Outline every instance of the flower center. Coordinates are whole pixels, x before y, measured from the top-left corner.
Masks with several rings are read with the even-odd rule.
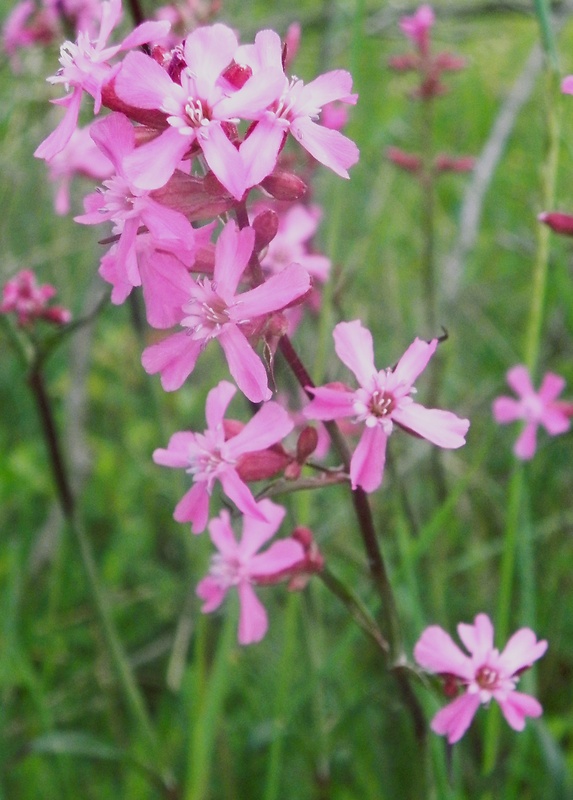
[[[218,583],[221,587],[225,589],[238,584],[242,581],[248,578],[248,573],[238,557],[234,556],[227,556],[217,553],[212,556],[209,573]]]
[[[135,197],[132,193],[126,180],[120,176],[117,175],[112,178],[102,182],[105,189],[97,189],[102,193],[105,203],[100,209],[102,213],[110,213],[115,218],[125,219],[135,215],[134,206]]]
[[[370,413],[376,417],[385,417],[392,413],[395,407],[395,401],[393,395],[392,395],[380,390],[375,390],[371,395],[369,406]]]
[[[230,321],[227,304],[216,292],[217,282],[210,282],[206,277],[196,283],[191,300],[182,309],[188,314],[181,322],[182,326],[187,327],[193,339],[203,339],[207,341],[218,336],[223,326]]]
[[[488,691],[492,691],[497,687],[499,680],[499,672],[487,665],[483,665],[476,671],[475,678],[476,683],[480,688]]]

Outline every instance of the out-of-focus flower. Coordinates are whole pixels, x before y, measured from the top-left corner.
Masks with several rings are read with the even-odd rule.
[[[304,410],[306,418],[324,420],[352,417],[354,422],[364,423],[364,428],[358,445],[351,459],[350,477],[353,490],[360,486],[365,492],[373,492],[380,486],[383,477],[387,439],[392,432],[394,424],[443,448],[458,448],[464,444],[469,422],[448,411],[427,408],[413,401],[411,395],[414,391],[413,383],[424,369],[435,351],[438,343],[437,339],[427,342],[416,338],[393,369],[377,370],[374,364],[373,340],[370,331],[362,326],[360,320],[338,323],[334,330],[335,349],[339,358],[354,374],[360,386],[356,391],[342,384],[332,384],[314,388],[306,387],[314,398]]]
[[[423,54],[427,53],[429,48],[429,40],[430,30],[434,23],[435,19],[433,9],[428,5],[423,5],[411,16],[404,16],[400,21],[400,28],[404,35],[414,43]]]
[[[545,374],[539,392],[534,391],[528,369],[523,365],[517,365],[509,370],[506,377],[509,385],[518,396],[518,400],[504,395],[495,399],[492,407],[493,415],[496,422],[504,424],[523,419],[526,424],[514,446],[514,453],[519,459],[529,460],[535,455],[537,428],[541,424],[551,436],[566,432],[570,426],[570,418],[573,413],[573,404],[556,400],[565,387],[565,380],[560,376],[550,372]]]
[[[209,523],[209,532],[212,540],[219,552],[212,557],[209,573],[197,586],[197,594],[204,602],[201,610],[206,614],[220,607],[229,589],[236,588],[239,597],[240,609],[238,640],[240,644],[245,645],[261,641],[268,628],[268,615],[254,591],[253,585],[275,583],[290,579],[308,561],[304,546],[297,538],[289,537],[275,542],[262,553],[257,552],[277,531],[285,515],[285,509],[264,498],[258,505],[262,519],[243,517],[243,530],[241,540],[237,542],[231,526],[229,513],[225,510]]]
[[[507,722],[514,730],[523,731],[526,717],[539,717],[543,709],[535,698],[515,690],[520,674],[542,656],[548,647],[545,640],[537,641],[535,633],[530,628],[521,628],[509,640],[501,653],[493,645],[493,626],[488,616],[482,613],[476,616],[473,625],[461,623],[457,626],[459,636],[470,655],[465,654],[454,642],[447,632],[439,626],[431,626],[425,629],[414,648],[414,658],[423,668],[443,677],[448,696],[462,688],[463,693],[436,714],[430,725],[435,733],[447,736],[449,744],[457,742],[468,729],[480,704],[488,704],[493,699],[498,703]]]
[[[573,236],[573,216],[571,215],[560,212],[542,212],[537,217],[539,221],[547,225],[550,229],[559,234],[569,236]]]
[[[5,284],[0,305],[0,313],[16,313],[18,325],[22,327],[28,326],[40,319],[59,325],[67,324],[71,319],[70,311],[60,306],[51,306],[47,303],[57,294],[56,288],[50,284],[39,285],[33,270],[22,270]]]

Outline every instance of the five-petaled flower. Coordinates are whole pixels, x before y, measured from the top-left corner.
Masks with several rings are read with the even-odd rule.
[[[209,533],[219,552],[212,557],[209,573],[197,586],[196,593],[204,602],[201,610],[206,613],[213,611],[221,605],[229,589],[236,587],[240,604],[238,642],[243,645],[258,642],[264,637],[268,626],[267,613],[255,593],[253,585],[259,582],[267,584],[284,580],[296,571],[297,566],[305,563],[306,557],[303,545],[292,536],[275,542],[263,553],[257,552],[277,531],[285,515],[285,509],[264,498],[258,505],[261,515],[266,521],[249,517],[243,517],[243,530],[241,540],[237,542],[231,526],[229,513],[225,510],[209,523]]]
[[[566,432],[570,426],[570,418],[573,412],[573,405],[557,399],[565,386],[565,380],[559,375],[549,372],[545,374],[539,392],[534,391],[528,369],[523,365],[516,365],[507,372],[507,382],[518,396],[517,400],[507,396],[501,396],[495,399],[492,408],[495,421],[501,424],[509,423],[518,420],[524,420],[526,424],[514,446],[514,453],[520,460],[529,460],[535,455],[537,428],[541,424],[551,436]]]
[[[206,404],[207,429],[201,434],[189,431],[177,432],[171,436],[167,449],[156,449],[153,454],[155,463],[174,468],[183,468],[193,476],[193,485],[179,502],[173,515],[178,522],[191,522],[193,533],[200,533],[206,528],[209,512],[209,499],[216,480],[220,481],[224,492],[244,514],[265,520],[250,490],[238,473],[242,457],[274,445],[291,432],[294,425],[287,412],[275,402],[265,403],[245,426],[234,436],[227,439],[224,424],[224,414],[237,388],[227,381],[222,381],[208,393]]]
[[[548,647],[545,640],[537,641],[535,633],[530,628],[520,628],[509,640],[501,653],[493,645],[493,626],[488,616],[482,613],[476,616],[473,625],[461,623],[457,626],[458,634],[470,655],[466,655],[440,626],[431,626],[425,629],[414,648],[414,658],[424,669],[443,676],[450,695],[453,688],[462,687],[464,692],[436,714],[431,723],[432,730],[437,734],[446,735],[450,744],[457,742],[467,730],[480,704],[488,704],[492,698],[498,703],[507,722],[514,730],[523,731],[526,717],[539,717],[543,709],[535,698],[515,690],[520,674],[542,656]]]
[[[387,439],[392,432],[394,423],[406,430],[444,448],[458,448],[464,444],[469,422],[448,411],[427,408],[413,401],[411,395],[414,391],[413,384],[436,350],[437,339],[427,342],[416,338],[393,369],[377,370],[374,364],[373,340],[369,330],[363,327],[359,320],[338,323],[334,330],[335,349],[339,358],[354,374],[361,387],[355,390],[338,383],[315,388],[306,388],[314,396],[304,413],[309,419],[330,420],[351,416],[355,422],[364,423],[364,429],[351,461],[350,476],[353,489],[360,487],[367,492],[373,492],[380,486],[383,476]]]

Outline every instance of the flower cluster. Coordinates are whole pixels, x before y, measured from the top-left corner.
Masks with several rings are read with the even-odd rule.
[[[43,320],[58,325],[67,324],[71,319],[71,312],[62,306],[50,305],[50,302],[57,292],[55,287],[49,284],[39,285],[34,272],[30,270],[22,270],[4,285],[2,297],[0,304],[0,313],[5,314],[15,313],[17,320],[17,324],[21,327],[29,327],[37,320]]]

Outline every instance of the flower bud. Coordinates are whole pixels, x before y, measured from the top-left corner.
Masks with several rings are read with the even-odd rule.
[[[266,209],[256,216],[252,224],[255,231],[255,243],[254,248],[255,252],[259,252],[265,248],[275,237],[278,231],[279,223],[279,218],[276,212],[271,209]]]
[[[439,154],[435,160],[435,169],[439,172],[449,171],[450,172],[467,172],[472,170],[475,164],[475,160],[472,156],[454,157],[445,154]]]
[[[422,160],[419,156],[405,152],[399,148],[393,146],[386,148],[386,157],[393,163],[400,168],[410,172],[415,172],[419,171],[422,165]]]
[[[247,65],[243,65],[232,62],[222,74],[222,77],[235,89],[241,89],[252,75],[252,69]]]
[[[545,224],[555,232],[562,235],[573,236],[573,216],[558,212],[544,212],[538,215],[537,219],[541,222]]]
[[[318,435],[317,430],[313,426],[307,425],[302,430],[298,438],[296,448],[296,457],[297,461],[300,465],[304,464],[309,457],[316,449],[318,442]]]
[[[276,169],[261,182],[261,186],[273,197],[278,200],[285,201],[293,201],[301,199],[306,193],[308,188],[304,181],[295,174],[290,172],[279,169]]]
[[[466,68],[467,62],[465,58],[449,53],[444,52],[437,54],[434,60],[434,64],[437,69],[441,71],[458,71]]]

